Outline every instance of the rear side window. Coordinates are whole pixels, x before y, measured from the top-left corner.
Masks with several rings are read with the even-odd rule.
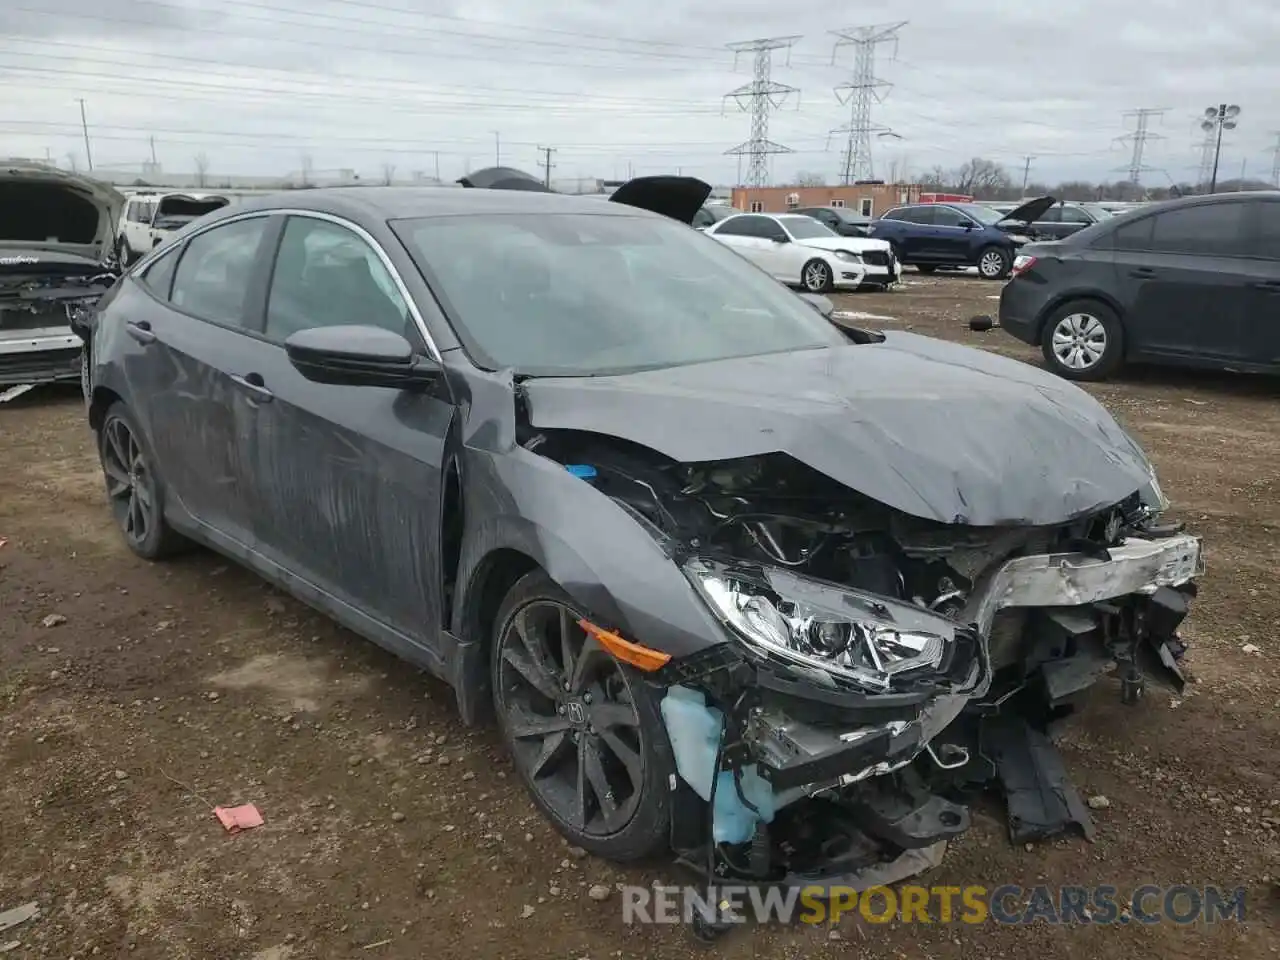
[[[153,294],[161,299],[169,300],[173,279],[180,254],[180,247],[169,251],[147,265],[140,275],[140,282],[150,290]]]
[[[1153,252],[1195,254],[1210,256],[1230,256],[1241,252],[1244,239],[1246,206],[1242,201],[1203,204],[1167,211],[1153,216],[1149,248]]]
[[[1144,251],[1150,249],[1152,230],[1154,217],[1148,216],[1121,225],[1112,232],[1112,245],[1114,249],[1124,251]]]
[[[269,218],[261,216],[225,224],[196,235],[189,240],[177,265],[170,299],[174,306],[197,317],[233,326],[244,326],[246,322],[246,301],[255,266],[259,263],[258,252]]]

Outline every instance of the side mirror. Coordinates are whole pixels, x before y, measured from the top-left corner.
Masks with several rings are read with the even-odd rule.
[[[441,370],[435,361],[416,355],[412,346],[405,337],[382,328],[369,325],[346,325],[303,329],[286,338],[285,349],[290,362],[305,378],[314,382],[333,385],[386,387],[404,389],[433,383]]]
[[[971,230],[975,228],[976,224],[971,220],[963,220],[960,224],[961,227],[966,230]]]
[[[828,298],[824,296],[816,294],[800,293],[800,298],[806,302],[825,317],[830,319],[834,311],[834,303]]]
[[[790,242],[790,238],[784,234],[778,234],[780,235],[775,235],[770,238],[774,243],[783,244]]]

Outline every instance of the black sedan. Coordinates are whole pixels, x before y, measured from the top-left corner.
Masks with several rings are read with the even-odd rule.
[[[1024,246],[1014,264],[1013,275],[1001,293],[999,323],[1010,335],[1041,348],[1048,365],[1063,377],[1076,380],[1102,380],[1117,371],[1126,360],[1258,372],[1280,372],[1280,323],[1275,323],[1280,297],[1280,193],[1253,192],[1188,198],[1150,206],[1104,220],[1061,241]]]
[[[871,217],[856,214],[846,208],[828,207],[807,207],[794,209],[787,212],[805,215],[817,220],[827,226],[840,236],[861,237],[870,236],[870,229],[873,221]]]
[[[90,335],[90,410],[113,516],[132,551],[156,560],[195,541],[220,552],[449,683],[468,722],[493,714],[532,800],[571,842],[618,861],[674,849],[721,880],[776,882],[916,869],[968,824],[967,810],[930,785],[966,766],[966,724],[986,723],[978,702],[1008,702],[998,740],[1013,758],[1119,655],[1130,694],[1141,690],[1142,673],[1179,688],[1176,631],[1199,568],[1199,541],[1156,519],[1165,505],[1144,452],[1095,401],[1077,387],[1016,361],[911,334],[846,329],[689,223],[707,191],[696,183],[673,199],[660,189],[618,191],[639,206],[550,195],[530,187],[321,189],[253,200],[204,219],[138,263],[107,296]],[[1036,837],[1083,813],[1036,813]],[[1057,780],[1036,795],[1066,795]],[[975,763],[969,781],[992,775]]]

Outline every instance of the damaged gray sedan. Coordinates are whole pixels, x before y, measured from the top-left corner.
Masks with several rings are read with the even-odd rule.
[[[114,514],[132,550],[156,559],[193,540],[215,549],[451,684],[467,721],[495,718],[534,803],[572,843],[619,862],[668,851],[718,881],[866,883],[917,871],[968,825],[966,797],[1002,783],[1014,838],[1030,840],[1087,820],[1046,738],[1090,684],[1114,672],[1123,698],[1138,701],[1148,680],[1180,686],[1178,630],[1202,568],[1200,541],[1160,519],[1166,503],[1144,452],[1094,399],[1069,383],[1012,360],[907,333],[841,329],[812,303],[686,225],[706,197],[706,184],[666,177],[601,203],[525,190],[377,188],[305,191],[217,213],[145,259],[107,296],[90,337],[93,424]]]

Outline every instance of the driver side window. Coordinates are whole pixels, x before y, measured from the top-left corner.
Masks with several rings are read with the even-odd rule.
[[[285,225],[269,290],[265,336],[279,342],[296,332],[315,327],[349,325],[370,325],[408,336],[409,320],[408,308],[385,265],[368,243],[350,229],[329,221],[291,215]]]

